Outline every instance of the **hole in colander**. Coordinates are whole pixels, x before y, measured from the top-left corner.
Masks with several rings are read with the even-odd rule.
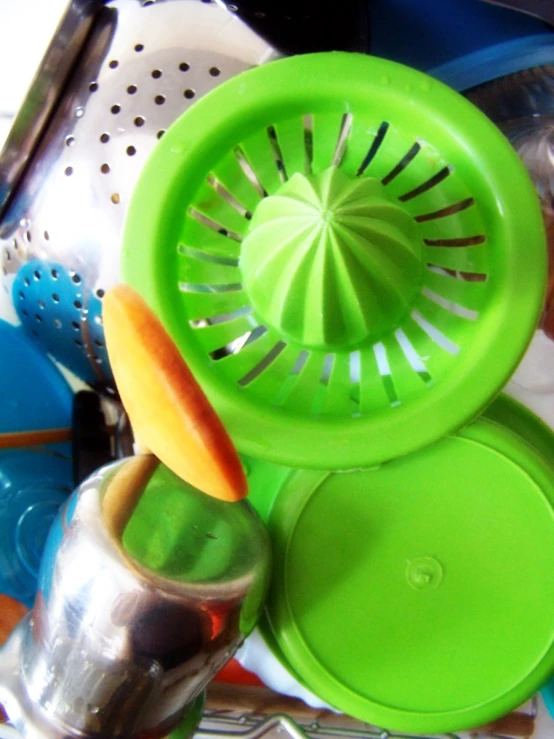
[[[113,193],[110,199],[112,203],[117,205],[118,204],[120,203],[120,195],[117,193]]]
[[[101,143],[105,143],[109,142],[110,138],[110,136],[108,133],[104,132],[105,133],[102,133],[99,139]]]
[[[120,113],[121,109],[121,106],[118,104],[113,104],[110,109],[112,114],[116,115]]]
[[[482,244],[486,241],[486,236],[482,234],[473,236],[454,238],[424,239],[425,245],[433,247],[464,247]]]
[[[24,280],[24,285],[27,287],[31,286],[30,285],[30,281],[28,277],[25,277]]]
[[[74,145],[75,143],[75,138],[72,136],[67,136],[65,140],[65,142],[66,146],[70,147]]]
[[[479,316],[479,312],[468,308],[456,302],[450,300],[442,296],[426,287],[421,290],[423,296],[456,316],[473,321],[477,320]]]
[[[75,300],[73,303],[74,307],[79,310],[82,309],[82,302],[78,300]]]
[[[267,128],[270,145],[275,161],[281,182],[284,182],[288,179],[284,164],[282,152],[275,127],[272,125]]]
[[[383,185],[387,185],[401,173],[415,157],[421,149],[421,145],[416,142],[393,169],[381,180]]]
[[[163,135],[164,135],[166,131],[164,129],[160,129],[157,133],[157,138],[160,139],[161,139]]]
[[[429,271],[456,279],[471,282],[485,282],[487,279],[487,275],[483,273],[468,272],[450,269],[431,263],[427,263],[426,266]]]
[[[263,326],[257,326],[257,327],[236,338],[227,344],[211,352],[209,356],[216,361],[223,359],[228,356],[239,353],[242,349],[258,340],[267,333],[267,327]]]
[[[144,45],[141,43],[139,43],[135,45],[134,50],[139,53],[143,51],[144,49]]]
[[[134,156],[136,153],[136,148],[132,145],[131,145],[127,147],[126,152],[128,156]]]
[[[71,275],[71,279],[74,284],[80,284],[82,280],[81,276],[77,273],[70,273]]]
[[[161,105],[165,104],[166,99],[164,95],[159,94],[154,97],[154,101],[156,105]]]
[[[56,304],[60,302],[60,298],[58,294],[54,293],[52,295],[52,299],[55,304],[56,302]]]
[[[81,347],[83,346],[83,342],[79,339],[78,340],[77,338],[73,340],[76,345]]]
[[[103,163],[100,168],[100,170],[103,174],[107,174],[110,172],[110,168],[109,164],[105,163]]]
[[[475,204],[475,200],[471,197],[454,204],[432,212],[415,216],[414,219],[417,222],[425,222],[430,220],[434,220],[448,216],[465,210]]]
[[[54,269],[52,269],[50,273],[53,279],[56,280],[59,278],[59,274],[58,270]]]
[[[108,65],[110,69],[115,69],[119,66],[119,62],[118,61],[114,59],[115,60],[111,60]]]
[[[216,66],[212,66],[209,70],[209,73],[212,77],[216,77],[220,75],[221,74],[221,70],[217,67]]]
[[[190,207],[189,210],[189,214],[193,219],[207,227],[232,239],[240,243],[242,239],[241,235],[224,227],[209,217]]]
[[[414,347],[406,335],[401,329],[397,329],[394,335],[408,363],[412,369],[425,384],[429,385],[433,383],[432,377],[428,371],[426,366],[423,360]]]
[[[11,262],[11,258],[12,259],[10,251],[6,248],[5,251],[5,258],[7,262]]]
[[[56,318],[53,322],[55,327],[59,329],[63,328],[62,327],[62,323],[61,320]]]
[[[267,193],[262,185],[240,146],[236,146],[233,151],[239,165],[250,182],[261,197],[266,197]]]
[[[96,296],[100,299],[101,299],[104,297],[105,293],[104,289],[103,289],[100,288],[95,291]]]
[[[103,347],[104,346],[104,342],[103,341],[99,339],[95,339],[94,344],[99,347]]]
[[[438,172],[420,185],[401,196],[398,197],[401,202],[405,202],[431,189],[448,177],[452,171],[450,167],[446,166]]]
[[[25,295],[21,289],[18,293],[20,299],[25,299]]]
[[[181,62],[179,65],[179,70],[183,72],[185,72],[189,70],[190,69],[190,65],[189,64],[185,62]]]
[[[186,88],[183,94],[185,98],[190,99],[194,98],[195,96],[195,92],[193,89],[189,88]]]
[[[360,393],[361,371],[361,356],[360,351],[355,351],[350,353],[349,358],[349,380],[351,385],[350,394],[351,399],[356,407],[352,412],[352,418],[360,417],[361,415],[359,407],[360,405]]]
[[[13,248],[16,250],[18,250],[19,246],[17,241],[15,238],[13,241]]]
[[[80,326],[78,322],[76,321],[71,321],[71,326],[76,330],[80,330]]]
[[[34,275],[34,279],[38,281],[39,280],[40,280],[42,275],[40,271],[40,270],[36,269],[38,270],[34,270],[33,275]]]
[[[210,263],[225,266],[237,267],[239,262],[238,257],[228,257],[214,254],[200,250],[196,248],[183,245],[179,245],[178,251],[181,255],[195,259],[202,262]]]
[[[158,69],[154,69],[151,73],[152,78],[157,79],[161,78],[162,74],[162,71]]]
[[[22,315],[26,316],[24,317],[29,317],[29,314],[27,310],[26,309],[22,309],[21,311]]]
[[[396,407],[400,405],[400,403],[392,377],[390,366],[385,346],[382,342],[378,342],[373,347],[374,354],[382,384],[389,401],[390,407]]]
[[[389,127],[389,122],[383,121],[380,125],[367,153],[357,172],[357,176],[361,176],[375,157],[382,144]]]
[[[275,403],[279,405],[283,404],[286,400],[297,381],[298,377],[303,370],[310,356],[309,350],[305,349],[301,350],[285,380],[275,399]]]
[[[218,195],[242,216],[245,217],[248,212],[246,208],[234,197],[232,193],[225,188],[216,178],[216,177],[210,174],[207,178],[207,182]]]
[[[325,402],[327,394],[327,389],[334,365],[335,361],[335,354],[329,353],[325,355],[319,380],[311,410],[312,415],[317,415],[321,414],[325,407]]]
[[[29,243],[32,241],[32,235],[30,231],[28,229],[24,234],[24,240]]]
[[[73,167],[69,166],[65,168],[64,173],[67,176],[71,176],[73,173],[74,172]]]
[[[222,283],[218,284],[196,283],[179,282],[178,285],[180,291],[187,293],[196,293],[207,294],[220,293],[237,292],[242,291],[242,283]]]
[[[48,241],[50,240],[50,236],[48,231],[46,229],[43,234],[45,240]]]
[[[282,352],[286,348],[287,344],[283,341],[279,341],[275,345],[248,373],[238,380],[239,386],[244,387],[248,385],[263,373],[275,360]]]
[[[145,118],[142,116],[136,116],[134,120],[134,125],[137,127],[141,127],[143,126],[145,122]]]
[[[36,315],[34,316],[37,321],[37,322],[41,323],[43,321],[42,317],[38,314],[34,314]]]
[[[304,128],[304,138],[305,160],[305,166],[306,174],[310,174],[312,170],[313,152],[313,118],[311,114],[305,115],[303,120]]]
[[[99,88],[98,82],[94,81],[90,83],[88,88],[90,92],[96,92]]]
[[[414,321],[427,335],[431,340],[441,348],[451,354],[454,355],[458,354],[460,347],[453,342],[443,333],[431,323],[418,311],[413,310],[410,315]]]
[[[353,117],[351,113],[345,113],[342,117],[339,134],[335,151],[333,156],[332,163],[333,166],[340,167],[345,156],[349,136],[351,131],[353,121]]]
[[[132,84],[127,87],[127,93],[130,95],[134,95],[138,91],[138,87],[136,85]]]
[[[207,318],[192,320],[189,322],[192,328],[203,328],[209,325],[217,325],[229,322],[246,316],[252,314],[252,306],[245,305],[227,313],[211,316]]]

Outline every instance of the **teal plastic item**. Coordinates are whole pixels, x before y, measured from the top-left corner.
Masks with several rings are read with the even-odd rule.
[[[39,569],[48,534],[60,507],[71,493],[73,481],[71,457],[43,448],[35,447],[24,450],[19,449],[0,451],[0,593],[8,595],[32,607],[37,587]]]
[[[0,375],[1,379],[0,402],[0,434],[24,431],[63,428],[70,428],[71,422],[73,392],[61,373],[53,362],[21,328],[0,320]]]
[[[334,469],[368,466],[410,453],[462,427],[478,415],[507,381],[523,354],[536,325],[544,295],[546,264],[544,232],[537,196],[522,163],[497,128],[461,96],[422,73],[382,59],[336,52],[292,57],[260,66],[223,84],[199,101],[168,130],[148,161],[132,199],[125,229],[122,268],[124,278],[142,293],[170,333],[242,453],[291,466]]]
[[[482,418],[457,435],[446,438],[418,452],[373,469],[339,473],[289,469],[247,459],[252,502],[268,525],[274,552],[273,577],[261,631],[276,655],[308,689],[338,710],[389,730],[429,734],[454,732],[483,725],[515,709],[538,691],[554,670],[554,616],[551,606],[554,595],[554,471],[551,460],[541,455],[552,443],[548,429],[512,401],[501,399],[489,411],[493,420]],[[515,433],[505,426],[506,422],[519,430]]]

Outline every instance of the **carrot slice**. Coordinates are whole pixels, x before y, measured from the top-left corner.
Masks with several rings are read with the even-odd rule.
[[[120,284],[109,291],[104,298],[103,319],[107,349],[118,390],[139,441],[143,444],[177,475],[200,490],[216,498],[229,501],[239,500],[247,494],[247,482],[238,455],[223,425],[163,326],[141,296],[128,285]]]

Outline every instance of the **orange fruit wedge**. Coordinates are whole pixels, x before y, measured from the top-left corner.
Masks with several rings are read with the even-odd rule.
[[[110,290],[104,298],[103,319],[107,350],[117,387],[139,443],[145,446],[176,474],[191,485],[216,498],[228,501],[237,501],[247,495],[247,483],[241,463],[233,444],[220,420],[164,327],[141,296],[128,285],[121,284]]]

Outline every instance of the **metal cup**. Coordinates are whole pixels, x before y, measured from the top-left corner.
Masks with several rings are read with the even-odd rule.
[[[269,541],[263,524],[247,502],[226,503],[209,497],[180,480],[169,469],[147,457],[132,457],[102,468],[80,486],[60,512],[50,534],[42,562],[38,592],[32,612],[18,627],[0,652],[0,698],[13,724],[28,738],[50,739],[124,737],[128,739],[165,736],[184,719],[210,680],[229,659],[255,625],[265,597],[269,570]],[[106,511],[114,489],[121,488],[121,480],[139,480],[144,490],[120,537],[113,534]]]

